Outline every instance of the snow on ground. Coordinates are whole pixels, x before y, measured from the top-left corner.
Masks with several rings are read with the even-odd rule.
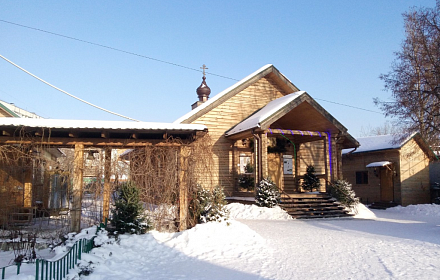
[[[128,279],[323,279],[438,279],[440,274],[440,205],[421,205],[371,211],[365,207],[358,207],[358,219],[293,220],[281,213],[279,208],[269,209],[248,205],[229,204],[228,208],[235,219],[227,222],[202,224],[181,233],[161,233],[156,231],[143,235],[122,235],[119,242],[111,242],[104,234],[96,239],[102,243],[101,247],[93,249],[92,254],[83,254],[84,263],[93,262],[94,272],[83,279],[97,280]],[[23,275],[12,279],[32,279]]]
[[[229,217],[233,219],[269,219],[267,220],[282,219],[290,220],[293,218],[278,206],[271,209],[255,206],[257,205],[246,205],[238,203],[232,203],[225,206],[229,211]]]

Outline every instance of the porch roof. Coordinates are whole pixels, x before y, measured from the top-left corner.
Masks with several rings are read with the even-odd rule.
[[[346,128],[340,123],[311,97],[304,91],[298,91],[272,101],[225,133],[225,136],[234,139],[239,139],[250,135],[252,131],[262,133],[272,130],[291,130],[320,132],[327,133],[340,138],[339,142],[345,148],[354,148],[360,145],[348,132]],[[317,138],[316,135],[309,135],[312,137]],[[318,138],[323,136],[319,134]]]

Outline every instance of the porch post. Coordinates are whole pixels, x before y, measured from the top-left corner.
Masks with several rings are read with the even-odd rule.
[[[260,159],[261,163],[261,167],[262,177],[260,180],[261,180],[268,177],[268,167],[267,160],[268,162],[267,151],[267,140],[268,142],[267,134],[265,133],[261,134],[260,133],[261,141],[261,150],[260,148],[261,155]]]
[[[81,228],[81,208],[83,185],[83,175],[84,153],[84,144],[75,144],[74,157],[73,183],[73,194],[72,192],[73,200],[71,212],[71,231],[79,233]]]
[[[294,155],[294,161],[295,175],[294,181],[295,187],[295,191],[298,192],[300,191],[299,180],[299,176],[300,176],[299,172],[300,164],[300,152],[301,144],[299,143],[295,143],[296,155]]]
[[[261,135],[255,134],[253,132],[254,140],[254,146],[255,166],[255,183],[257,186],[262,179],[261,156]]]
[[[105,222],[106,218],[107,220],[109,216],[110,198],[110,189],[111,167],[111,157],[112,149],[106,146],[105,151],[104,173],[104,179],[103,200],[103,213],[102,222]]]
[[[188,194],[187,175],[188,161],[187,157],[188,155],[188,151],[186,147],[182,146],[180,148],[179,171],[180,169],[179,176],[179,231],[186,230],[188,226],[187,222],[188,212]]]
[[[329,159],[330,161],[328,154],[328,135],[326,138],[325,136],[323,140],[324,152],[325,172],[325,191],[328,192],[328,182],[330,181],[329,174],[329,170],[328,172],[329,166]]]

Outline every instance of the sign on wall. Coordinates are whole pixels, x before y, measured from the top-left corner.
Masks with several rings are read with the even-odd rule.
[[[283,155],[283,173],[286,175],[292,175],[293,173],[293,160],[291,155]]]

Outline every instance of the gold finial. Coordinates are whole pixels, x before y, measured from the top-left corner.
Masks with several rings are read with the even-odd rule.
[[[210,68],[207,68],[205,64],[204,63],[202,67],[199,68],[202,69],[203,69],[203,77],[205,77],[205,70]]]

